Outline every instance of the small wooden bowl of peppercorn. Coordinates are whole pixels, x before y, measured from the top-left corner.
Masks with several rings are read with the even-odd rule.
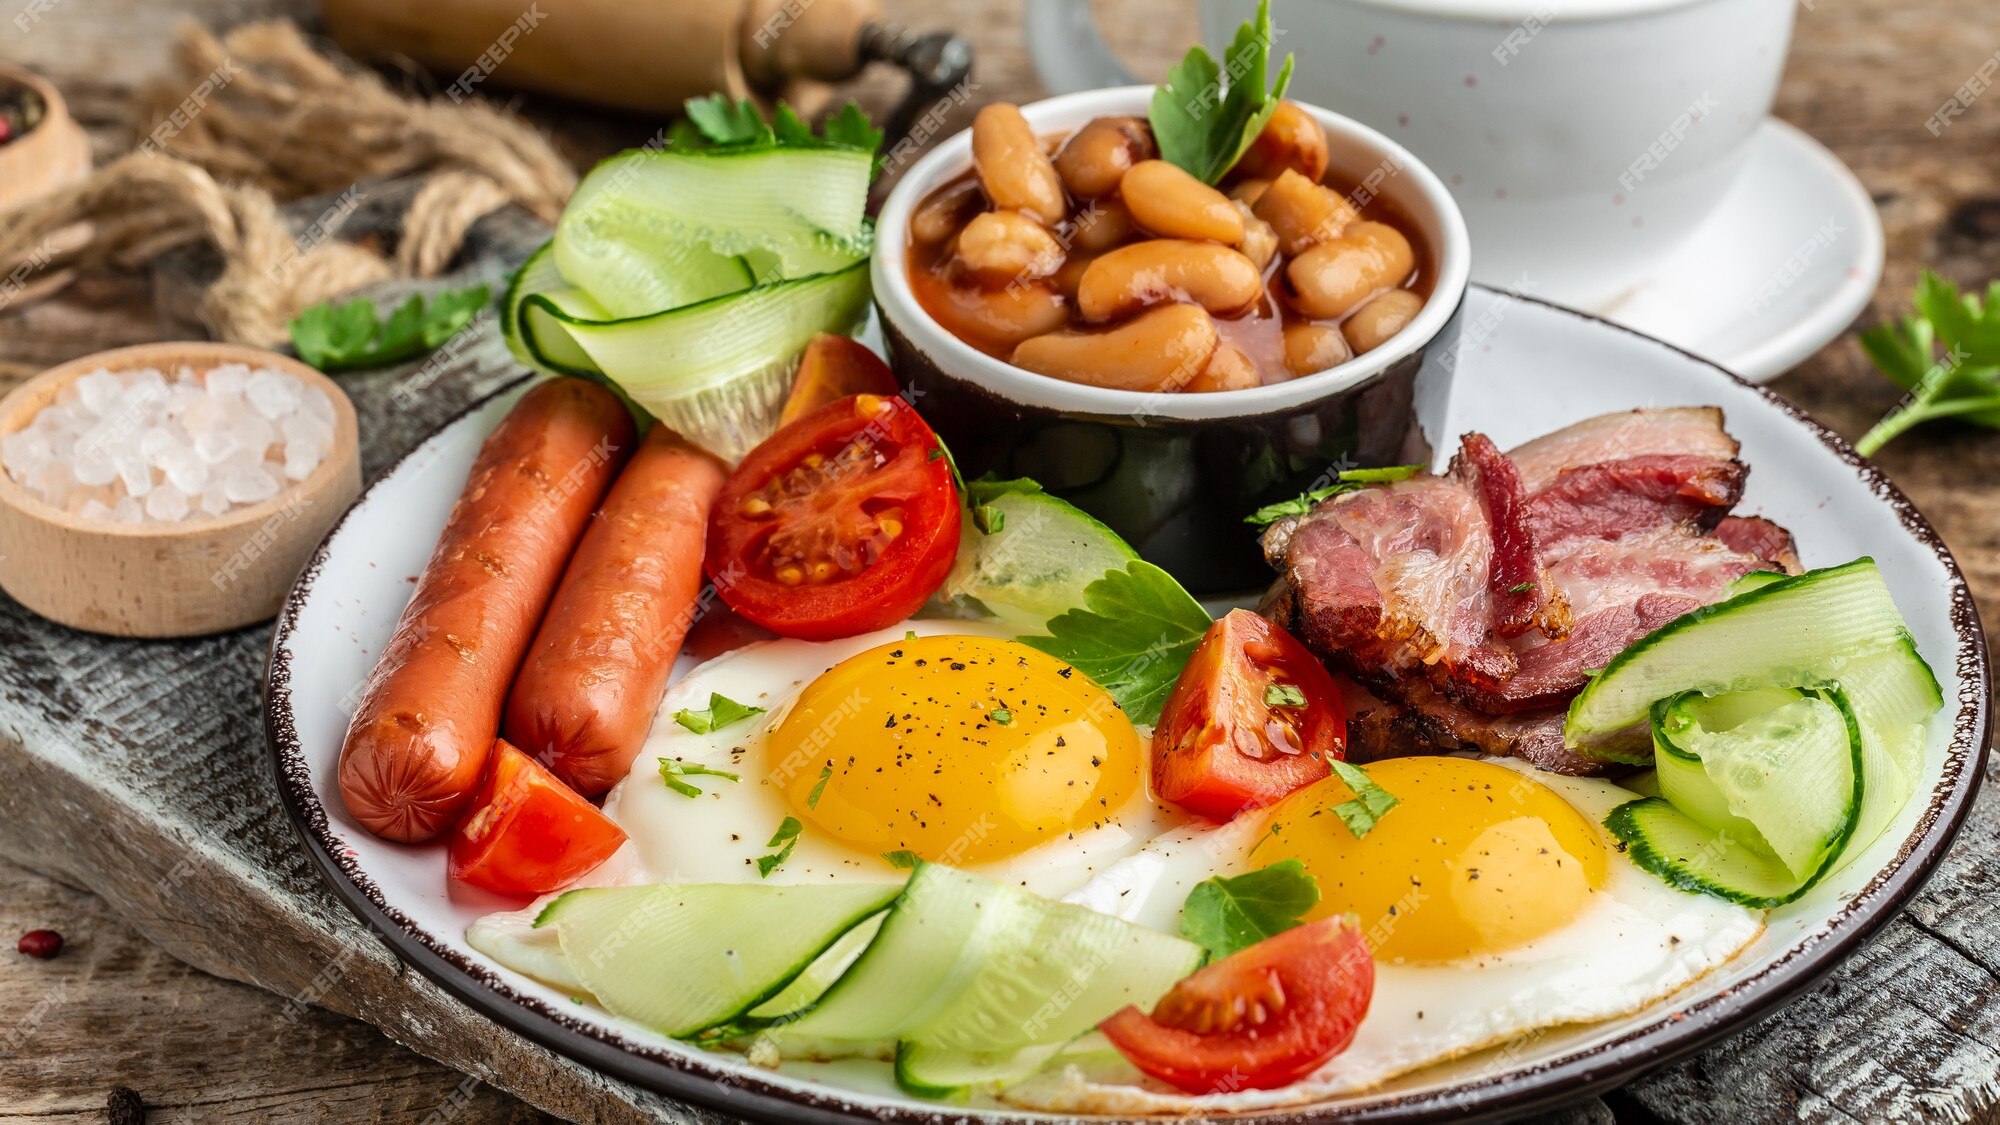
[[[0,210],[46,195],[85,177],[92,167],[88,137],[70,114],[56,87],[29,72],[0,64]]]

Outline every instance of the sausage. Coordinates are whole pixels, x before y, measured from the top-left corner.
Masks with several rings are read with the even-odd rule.
[[[725,466],[663,426],[655,426],[616,481],[570,563],[509,697],[504,726],[506,739],[544,763],[575,791],[589,798],[604,793],[624,777],[649,732],[684,637],[702,607],[703,553],[710,508],[726,476]]]
[[[348,812],[367,829],[389,840],[420,843],[448,830],[462,814],[480,779],[498,732],[506,695],[573,549],[636,439],[630,414],[616,395],[602,385],[576,378],[558,378],[532,388],[486,440],[412,598],[364,689],[341,752],[337,780]]]

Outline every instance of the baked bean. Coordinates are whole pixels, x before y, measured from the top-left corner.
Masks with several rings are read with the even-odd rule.
[[[929,197],[914,211],[911,221],[912,236],[920,243],[937,244],[947,241],[979,210],[983,203],[975,181],[964,181]]]
[[[1285,169],[1293,169],[1316,183],[1324,175],[1328,161],[1328,143],[1324,130],[1312,115],[1291,101],[1280,101],[1263,128],[1234,166],[1233,171],[1244,176],[1274,180]]]
[[[1295,377],[1312,374],[1333,367],[1353,357],[1353,352],[1340,328],[1331,325],[1307,321],[1287,323],[1283,329],[1284,356],[1287,370]]]
[[[1342,236],[1317,244],[1291,260],[1286,270],[1297,308],[1309,317],[1331,319],[1343,316],[1376,294],[1400,284],[1410,273],[1415,259],[1408,240],[1396,229],[1380,223],[1365,221],[1352,224]]]
[[[955,255],[963,268],[983,282],[993,284],[1036,280],[1053,274],[1064,262],[1063,247],[1050,232],[1034,220],[1015,211],[990,211],[975,216],[959,233]]]
[[[1138,117],[1102,117],[1092,120],[1070,137],[1057,153],[1053,163],[1064,184],[1073,195],[1087,199],[1099,198],[1116,190],[1124,173],[1137,163],[1154,157],[1156,153],[1150,126]]]
[[[1339,193],[1293,170],[1286,170],[1272,181],[1253,206],[1254,214],[1271,225],[1277,234],[1280,251],[1288,257],[1300,254],[1312,246],[1339,236],[1357,217],[1355,210]]]
[[[1109,329],[1096,331],[1058,330],[1023,341],[1014,351],[1011,362],[1028,370],[1074,382],[1123,390],[1146,391],[1175,391],[1200,373],[1218,347],[1219,335],[1209,315],[1197,305],[1173,304],[1156,308]]]
[[[1161,160],[1146,160],[1135,165],[1122,177],[1120,194],[1140,227],[1160,237],[1215,241],[1233,246],[1240,242],[1244,233],[1242,219],[1225,195],[1176,166]]]
[[[1210,392],[1245,389],[1258,386],[1261,382],[1256,366],[1242,350],[1227,342],[1221,342],[1201,371],[1182,388],[1191,392]]]
[[[1241,180],[1228,191],[1229,198],[1253,206],[1271,184],[1269,180],[1257,178]]]
[[[1069,237],[1075,247],[1093,253],[1107,250],[1122,243],[1132,236],[1135,229],[1131,214],[1122,201],[1114,197],[1093,200],[1076,214],[1067,227]]]
[[[1062,265],[1050,279],[1058,291],[1073,304],[1076,300],[1082,277],[1098,256],[1085,253],[1073,252],[1065,258]]]
[[[982,188],[995,208],[1021,211],[1047,227],[1054,228],[1066,215],[1066,202],[1061,181],[1023,114],[1014,106],[998,102],[980,109],[972,126],[973,163]]]
[[[1115,249],[1096,259],[1083,275],[1077,292],[1077,307],[1083,318],[1094,321],[1117,319],[1152,304],[1186,299],[1217,315],[1234,315],[1249,307],[1262,293],[1262,277],[1257,267],[1241,253],[1216,243],[1154,238]]]
[[[1063,326],[1069,319],[1068,303],[1054,288],[1040,282],[994,289],[953,285],[939,286],[939,299],[925,306],[949,332],[977,345],[1004,352],[1022,341]]]
[[[1245,236],[1238,249],[1261,271],[1267,267],[1277,252],[1277,236],[1272,227],[1261,219],[1256,218],[1249,205],[1239,200],[1233,203],[1245,222]]]
[[[1406,289],[1392,289],[1380,294],[1359,307],[1341,325],[1342,334],[1357,354],[1371,351],[1399,332],[1421,311],[1424,302],[1420,296]]]

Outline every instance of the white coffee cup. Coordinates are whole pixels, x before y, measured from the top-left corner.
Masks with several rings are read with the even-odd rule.
[[[1297,56],[1289,94],[1356,118],[1397,139],[1446,179],[1464,211],[1473,239],[1475,279],[1587,308],[1613,304],[1643,265],[1685,240],[1726,195],[1746,157],[1750,139],[1769,111],[1790,39],[1794,0],[1275,0],[1275,53]],[[1057,93],[1133,81],[1099,36],[1085,0],[1027,0],[1027,41],[1042,82]],[[1216,51],[1255,10],[1256,0],[1200,0],[1203,36]]]

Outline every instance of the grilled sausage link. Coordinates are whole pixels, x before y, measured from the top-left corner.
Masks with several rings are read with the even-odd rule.
[[[500,726],[505,697],[573,549],[635,440],[630,414],[612,391],[586,380],[562,377],[532,388],[486,440],[409,605],[367,682],[342,749],[337,776],[346,808],[366,829],[392,841],[428,841],[455,824],[479,781]]]
[[[648,735],[684,637],[700,609],[704,544],[711,506],[725,479],[725,466],[664,427],[656,425],[617,480],[575,552],[509,698],[504,728],[507,739],[550,767],[557,776],[586,798],[601,795],[623,778]]]

